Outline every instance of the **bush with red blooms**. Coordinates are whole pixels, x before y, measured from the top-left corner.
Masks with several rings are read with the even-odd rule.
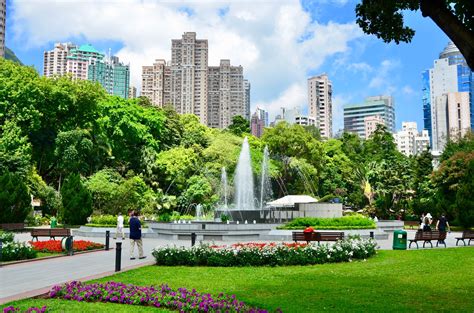
[[[30,243],[34,250],[41,252],[54,253],[61,253],[63,250],[61,246],[61,240],[49,240],[47,241],[42,241],[30,242]],[[73,251],[83,251],[90,250],[101,249],[105,246],[102,244],[89,241],[79,240],[74,240],[73,243]]]

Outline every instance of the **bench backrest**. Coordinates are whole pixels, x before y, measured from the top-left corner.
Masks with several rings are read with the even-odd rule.
[[[474,238],[474,231],[470,230],[464,230],[462,236],[464,238]]]
[[[0,225],[0,229],[7,230],[5,231],[12,230],[21,230],[25,229],[25,223],[3,223],[1,224]]]
[[[446,238],[446,232],[432,231],[426,231],[418,230],[415,235],[415,240],[445,240]]]
[[[316,240],[319,241],[331,241],[342,240],[344,237],[344,232],[316,232]]]
[[[50,229],[43,229],[39,228],[41,229],[32,229],[31,232],[31,236],[50,236]]]
[[[69,236],[70,234],[70,229],[52,228],[54,229],[50,229],[50,236]]]

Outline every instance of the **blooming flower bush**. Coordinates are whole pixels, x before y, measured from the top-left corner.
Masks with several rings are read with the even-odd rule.
[[[338,242],[332,245],[327,244],[321,245],[314,244],[284,243],[258,243],[236,244],[229,246],[211,246],[207,245],[195,246],[190,248],[180,247],[161,247],[154,249],[153,254],[158,265],[177,266],[181,265],[196,266],[269,266],[296,265],[306,265],[327,263],[352,261],[354,259],[365,259],[376,254],[377,243],[372,239],[349,238]]]
[[[130,284],[126,284],[115,282],[108,282],[104,284],[96,283],[90,284],[74,281],[60,286],[53,287],[49,294],[49,298],[55,298],[78,301],[97,302],[108,302],[133,305],[139,305],[152,306],[176,310],[180,312],[234,312],[263,313],[268,311],[262,309],[250,307],[243,302],[236,299],[235,295],[229,296],[222,293],[216,296],[206,293],[199,293],[195,290],[187,290],[186,288],[172,289],[165,284],[157,287],[153,286],[137,286]]]
[[[10,232],[1,232],[0,237],[2,240],[2,252],[0,255],[0,261],[4,262],[9,261],[14,261],[18,260],[31,259],[36,257],[37,253],[30,245],[26,243],[16,242],[14,240],[14,234]]]
[[[18,308],[13,307],[15,306],[9,306],[3,309],[3,313],[12,313],[16,312],[35,313],[42,313],[46,312],[47,307],[46,306],[40,307],[42,308],[32,307],[30,308],[25,311],[22,311]]]
[[[30,242],[34,250],[42,252],[55,253],[62,253],[61,240],[48,240],[46,241],[42,241]],[[83,251],[96,249],[100,249],[105,246],[102,244],[89,241],[79,240],[74,240],[73,243],[73,251]]]

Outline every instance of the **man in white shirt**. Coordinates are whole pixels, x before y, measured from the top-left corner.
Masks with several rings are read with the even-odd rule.
[[[114,237],[115,240],[117,238],[120,233],[121,236],[123,241],[125,239],[123,227],[124,225],[124,219],[121,213],[119,213],[117,219],[117,224],[116,233]]]

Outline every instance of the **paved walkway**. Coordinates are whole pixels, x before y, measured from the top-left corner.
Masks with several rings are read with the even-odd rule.
[[[115,256],[116,252],[113,248],[112,250],[89,253],[37,261],[4,266],[0,268],[0,304],[14,300],[38,295],[47,292],[54,285],[63,283],[73,280],[88,280],[114,274],[115,266]],[[122,256],[121,260],[122,264],[122,269],[125,270],[147,265],[153,264],[152,250],[156,247],[172,244],[179,246],[190,246],[190,241],[174,241],[155,239],[143,239],[144,251],[147,258],[142,260],[130,260],[130,244],[129,240],[123,240]],[[379,240],[378,242],[381,249],[391,249],[393,236],[391,233],[388,240]],[[449,248],[455,246],[455,237],[460,235],[460,233],[449,233],[446,241]],[[23,241],[27,241],[32,238],[27,233],[16,235],[16,240]],[[97,242],[105,243],[105,238],[87,238],[75,237],[75,239],[91,240]],[[414,238],[414,231],[408,231],[408,238]],[[111,247],[114,248],[116,240],[111,240]],[[216,242],[216,244],[229,244],[229,242]]]

